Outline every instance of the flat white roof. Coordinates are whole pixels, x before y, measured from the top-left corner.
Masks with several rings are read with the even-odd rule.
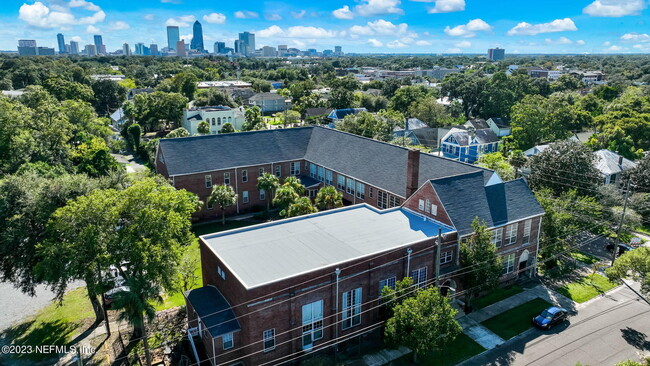
[[[456,230],[439,223],[427,220],[405,209],[397,208],[380,211],[366,204],[362,204],[324,212],[225,232],[201,236],[202,240],[209,246],[221,261],[239,280],[247,288],[253,288],[312,271],[391,250],[437,236],[439,227],[445,234]]]

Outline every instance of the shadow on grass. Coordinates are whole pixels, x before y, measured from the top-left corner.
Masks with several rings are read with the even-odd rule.
[[[58,320],[56,321],[44,322],[36,324],[34,321],[28,321],[8,328],[0,334],[0,344],[8,344],[20,346],[29,346],[33,347],[47,345],[64,345],[68,344],[67,340],[71,333],[77,329],[79,325]],[[33,361],[40,361],[56,357],[57,355],[46,353],[37,353],[33,348],[31,353],[12,354],[11,358],[28,360]]]

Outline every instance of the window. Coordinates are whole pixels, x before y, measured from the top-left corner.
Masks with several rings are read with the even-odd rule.
[[[265,169],[263,168],[259,168],[259,175],[260,177],[264,175],[265,171]]]
[[[362,288],[359,288],[343,293],[343,315],[342,328],[347,329],[355,326],[361,324],[361,308],[362,292]]]
[[[298,162],[291,162],[290,165],[290,175],[291,175],[295,176],[300,174],[300,163]]]
[[[217,271],[219,276],[223,279],[225,280],[225,273],[218,265],[218,267]]]
[[[411,271],[411,277],[413,280],[414,286],[421,287],[425,286],[426,285],[427,273],[427,267],[424,267]]]
[[[205,175],[205,187],[208,188],[212,188],[212,176],[210,175]]]
[[[275,174],[278,178],[281,177],[281,165],[277,165],[275,168]]]
[[[275,349],[275,329],[273,328],[274,329],[269,329],[264,331],[263,334],[263,338],[264,352],[266,352],[271,351]]]
[[[386,192],[382,191],[378,191],[378,207],[382,209],[386,209],[388,204],[388,195]]]
[[[221,123],[221,117],[218,117],[217,121],[218,119],[218,124],[220,127]]]
[[[425,201],[421,199],[419,201],[418,208],[419,210],[424,211],[425,209]]]
[[[511,245],[515,243],[517,239],[517,236],[518,222],[507,227],[506,232],[505,245]]]
[[[317,169],[318,167],[314,164],[310,164],[310,177],[316,179],[317,175]]]
[[[503,275],[511,273],[514,269],[515,255],[516,254],[512,253],[505,256],[504,255],[503,266],[504,266],[503,271]]]
[[[318,174],[317,179],[321,182],[323,182],[325,178],[325,172],[324,167],[318,166],[317,173]]]
[[[397,197],[391,195],[389,198],[389,203],[388,207],[391,208],[395,207],[400,206],[401,202],[401,200]]]
[[[357,182],[356,187],[356,197],[360,199],[365,199],[365,185],[362,183]]]
[[[378,290],[379,290],[378,294],[380,297],[384,288],[384,287],[388,287],[394,290],[396,287],[396,277],[394,276],[380,281],[379,282]]]
[[[438,215],[437,214],[437,205],[433,204],[431,204],[431,208],[430,213],[434,216]]]
[[[373,198],[373,188],[371,187],[369,187],[369,197],[372,198]]]
[[[248,191],[243,191],[242,194],[243,203],[245,204],[249,202],[249,195]]]
[[[309,190],[308,193],[309,193],[309,197],[311,198],[315,198],[317,194],[317,190]]]
[[[426,199],[425,204],[425,212],[430,213],[431,211],[431,204],[429,199]]]
[[[337,178],[337,189],[341,190],[342,192],[345,188],[345,177],[341,175],[338,175]]]
[[[265,200],[265,190],[262,189],[260,190],[259,191],[260,200],[263,201]]]
[[[302,306],[302,345],[303,349],[311,349],[314,341],[322,338],[323,334],[323,300],[318,301]]]
[[[444,264],[452,262],[453,258],[453,249],[452,251],[448,251],[441,253],[440,264]]]
[[[332,185],[333,181],[333,175],[332,171],[328,170],[325,170],[325,183],[328,185]]]
[[[225,173],[224,174],[224,184],[226,185],[230,185],[230,174],[231,173],[227,172]]]
[[[248,182],[248,175],[247,170],[242,170],[242,182],[244,183]]]
[[[492,233],[492,241],[497,248],[500,248],[502,243],[503,229],[504,228],[496,228],[498,229],[494,229]]]
[[[226,350],[232,348],[233,348],[233,334],[231,333],[229,333],[222,336],[222,341],[223,349]]]
[[[531,228],[532,220],[530,219],[525,222],[523,237],[522,243],[525,244],[529,244],[530,240]]]
[[[206,206],[208,210],[212,210],[214,207],[213,203],[209,202],[211,201],[209,199],[206,204]]]
[[[215,124],[215,120],[216,119],[212,118],[212,126],[216,125]]]
[[[346,192],[349,194],[354,195],[355,193],[355,184],[353,179],[347,178],[346,181]]]

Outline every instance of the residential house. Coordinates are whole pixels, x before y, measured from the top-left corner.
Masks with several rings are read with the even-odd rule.
[[[339,121],[341,121],[348,115],[354,115],[358,114],[362,112],[367,112],[367,108],[348,108],[344,109],[333,109],[327,117],[328,119],[335,123]]]
[[[331,108],[306,108],[303,112],[301,117],[303,121],[310,123],[320,123],[324,122],[327,117],[328,117],[332,110]]]
[[[245,121],[244,108],[242,107],[233,108],[224,106],[208,106],[204,107],[198,107],[186,109],[183,112],[182,126],[192,135],[199,135],[198,128],[199,124],[204,121],[208,123],[210,127],[210,134],[218,134],[221,130],[224,124],[229,123],[237,130],[241,130]]]
[[[508,118],[500,117],[496,117],[486,120],[487,124],[492,131],[499,137],[507,136],[511,134],[511,130],[510,121]]]
[[[420,145],[435,149],[439,147],[440,143],[440,139],[450,131],[451,127],[435,128],[430,127],[420,120],[416,118],[408,118],[405,124],[405,128],[397,127],[394,128],[393,134],[394,138],[405,137],[409,139],[411,145]]]
[[[118,131],[122,129],[122,127],[128,120],[128,119],[125,114],[123,108],[120,108],[114,112],[110,115],[111,125],[114,129],[118,130]]]
[[[127,100],[133,100],[133,99],[135,96],[136,95],[144,93],[149,94],[154,92],[154,89],[152,88],[137,88],[135,89],[130,89],[127,95]]]
[[[445,157],[468,163],[475,163],[481,154],[487,153],[498,152],[499,138],[491,129],[467,130],[456,128],[452,128],[442,139],[441,151]]]
[[[253,96],[248,99],[248,104],[252,106],[258,106],[264,114],[284,111],[290,109],[292,106],[290,99],[277,93],[260,93]]]
[[[483,119],[473,119],[465,122],[462,126],[466,129],[482,130],[483,129],[490,129],[490,127],[487,122]]]
[[[603,180],[604,184],[611,184],[620,185],[622,173],[634,169],[637,165],[637,163],[627,159],[615,152],[605,149],[594,152],[595,158],[595,167],[600,173]]]

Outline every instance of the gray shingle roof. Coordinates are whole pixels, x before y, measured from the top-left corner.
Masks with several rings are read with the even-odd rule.
[[[480,220],[484,220],[489,228],[503,225],[509,222],[523,219],[529,217],[544,214],[543,210],[523,179],[519,179],[507,182],[485,186],[485,175],[478,172],[453,177],[449,177],[430,181],[434,188],[458,232],[462,236],[472,232],[471,224],[474,218],[478,216]]]
[[[622,159],[622,164],[619,164],[620,155],[607,149],[602,149],[593,153],[596,157],[595,166],[602,174],[609,175],[620,173],[620,172],[630,170],[635,168],[637,164],[636,163],[625,158]]]
[[[210,333],[213,338],[240,330],[241,328],[231,307],[221,293],[214,286],[205,286],[200,288],[194,289],[186,292],[186,297]]]
[[[481,129],[473,132],[473,133],[479,144],[484,144],[491,143],[499,141],[499,137],[490,129]],[[470,131],[465,130],[457,128],[453,128],[450,132],[451,134],[460,146],[470,146],[471,136]]]

